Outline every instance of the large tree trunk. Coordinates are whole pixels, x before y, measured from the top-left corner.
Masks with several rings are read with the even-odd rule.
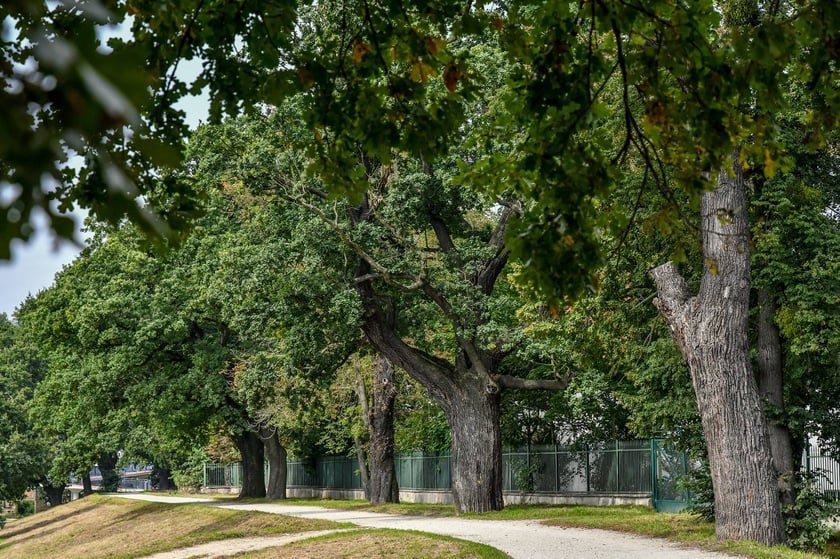
[[[502,489],[503,483],[502,456],[500,422],[500,396],[498,392],[486,389],[491,385],[476,376],[465,376],[463,385],[449,393],[445,401],[440,403],[447,417],[452,437],[451,474],[453,495],[457,512],[481,512],[501,510],[504,506]]]
[[[53,485],[45,482],[42,487],[46,500],[51,508],[63,504],[63,498],[66,487],[66,485],[62,483],[57,485]]]
[[[101,456],[98,464],[102,478],[101,486],[103,491],[108,492],[116,492],[119,487],[119,476],[116,470],[116,466],[118,459],[116,453],[108,453]]]
[[[781,341],[779,330],[775,322],[776,304],[768,289],[758,289],[759,318],[758,329],[758,383],[759,393],[772,413],[784,413],[783,373]],[[791,434],[784,422],[768,418],[768,427],[773,465],[777,476],[780,499],[783,504],[793,504],[795,497],[793,483],[795,466]]]
[[[287,471],[287,452],[284,446],[280,442],[276,430],[272,427],[261,426],[259,430],[260,437],[263,441],[266,455],[268,459],[269,469],[269,475],[268,486],[266,492],[266,498],[276,500],[286,498]]]
[[[368,284],[360,283],[357,288],[365,304],[366,313],[363,329],[374,347],[394,364],[399,366],[426,388],[433,400],[441,406],[447,417],[452,434],[452,490],[457,513],[497,511],[503,509],[499,385],[491,377],[486,367],[479,361],[466,366],[466,358],[460,358],[458,368],[448,362],[409,346],[394,332],[391,309],[380,309],[377,298]]]
[[[784,542],[783,527],[771,458],[768,432],[751,364],[748,334],[749,295],[751,286],[749,231],[742,169],[735,163],[733,175],[721,172],[716,190],[704,194],[701,199],[701,225],[705,265],[698,295],[693,297],[684,280],[671,262],[650,271],[659,295],[655,301],[689,367],[701,417],[708,453],[715,499],[716,529],[718,539],[753,540],[770,546]]]
[[[175,489],[174,483],[171,476],[171,470],[167,467],[155,466],[155,473],[157,478],[156,489],[160,491],[169,491]]]
[[[372,392],[373,400],[372,412],[370,416],[370,493],[368,497],[372,504],[399,502],[399,490],[396,476],[395,461],[394,405],[396,393],[394,366],[386,357],[379,355],[377,359],[377,364]]]
[[[238,498],[264,498],[266,493],[264,466],[264,446],[262,441],[256,433],[248,429],[239,434],[234,435],[233,439],[241,455],[242,474],[241,489]]]
[[[89,495],[93,493],[92,486],[92,481],[89,473],[82,476],[83,495]]]

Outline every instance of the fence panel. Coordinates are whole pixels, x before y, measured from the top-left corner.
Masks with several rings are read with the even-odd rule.
[[[822,455],[820,448],[816,445],[812,445],[803,456],[803,460],[806,471],[814,474],[814,483],[827,499],[834,501],[840,502],[840,461],[834,458]]]
[[[429,455],[418,453],[400,454],[395,457],[395,469],[399,488],[419,490],[451,490],[451,458],[449,454]]]
[[[640,493],[651,492],[651,451],[649,441],[621,441],[597,445],[581,450],[550,445],[533,447],[529,449],[506,449],[503,454],[503,490],[510,491],[552,493],[586,492],[595,493]],[[287,484],[291,487],[313,487],[358,489],[362,487],[356,458],[332,456],[305,461],[293,458],[289,459]],[[414,454],[397,454],[394,461],[399,488],[417,490],[451,490],[451,457],[449,453],[435,455]],[[237,485],[241,479],[241,468],[238,463],[227,467],[209,464],[204,467],[207,487]]]

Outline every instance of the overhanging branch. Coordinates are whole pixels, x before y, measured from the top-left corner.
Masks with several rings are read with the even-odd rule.
[[[510,389],[535,390],[544,390],[561,391],[568,387],[568,381],[563,379],[526,379],[509,375],[496,375],[492,378],[500,387]]]

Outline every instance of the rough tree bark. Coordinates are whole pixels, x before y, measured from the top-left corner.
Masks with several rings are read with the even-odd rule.
[[[268,459],[269,469],[269,476],[268,485],[266,491],[266,498],[274,500],[281,499],[286,499],[287,471],[287,452],[284,446],[280,442],[275,427],[261,425],[259,428],[259,435],[263,442],[265,454]]]
[[[101,456],[98,463],[99,469],[102,477],[101,486],[103,491],[110,492],[116,492],[119,487],[119,476],[116,470],[116,466],[118,461],[118,457],[116,453],[106,453]]]
[[[757,347],[758,353],[758,385],[759,393],[765,404],[771,407],[773,411],[781,414],[784,410],[784,398],[783,385],[784,381],[780,332],[775,322],[777,308],[774,299],[767,288],[758,289],[759,314]],[[795,497],[793,482],[795,464],[791,433],[783,422],[768,418],[767,422],[772,460],[777,479],[780,500],[784,504],[793,504]]]
[[[63,498],[66,487],[66,485],[62,483],[57,485],[53,485],[45,482],[42,487],[46,500],[51,508],[63,504]]]
[[[694,296],[672,262],[651,270],[658,296],[655,301],[689,367],[701,417],[708,453],[715,498],[716,532],[719,539],[752,540],[769,545],[778,545],[785,540],[771,457],[768,432],[751,364],[748,334],[749,297],[751,284],[749,230],[742,168],[736,162],[732,173],[720,172],[716,189],[701,197],[701,224],[705,265],[698,294]]]
[[[248,429],[232,437],[241,455],[242,476],[240,492],[238,498],[262,498],[266,496],[266,490],[264,468],[265,455],[263,442],[255,431]]]
[[[365,378],[358,378],[356,393],[361,410],[361,415],[368,437],[367,445],[359,435],[354,436],[354,442],[357,453],[365,498],[374,505],[387,502],[399,503],[399,490],[396,477],[394,453],[395,445],[394,418],[394,405],[396,394],[394,367],[387,358],[380,355],[377,358],[372,383],[372,405],[370,404]]]
[[[89,473],[82,475],[83,495],[89,495],[93,493],[92,486],[92,481]]]
[[[156,490],[167,491],[176,489],[174,482],[173,482],[170,468],[163,466],[155,466],[154,472],[157,478]]]
[[[381,355],[377,357],[375,375],[372,387],[372,408],[369,412],[367,424],[370,437],[370,494],[368,498],[372,504],[399,503],[399,490],[396,476],[395,459],[394,405],[396,394],[394,367],[389,360]]]

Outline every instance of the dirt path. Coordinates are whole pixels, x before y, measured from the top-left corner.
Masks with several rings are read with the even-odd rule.
[[[578,559],[723,559],[730,555],[685,548],[660,539],[648,538],[610,531],[546,526],[536,521],[507,521],[454,518],[430,518],[330,509],[320,507],[273,504],[242,503],[138,494],[119,494],[118,496],[145,500],[176,503],[200,503],[234,509],[256,511],[308,518],[326,519],[341,522],[350,522],[363,527],[412,530],[445,535],[489,545],[508,554],[514,559],[555,559],[559,557]]]

